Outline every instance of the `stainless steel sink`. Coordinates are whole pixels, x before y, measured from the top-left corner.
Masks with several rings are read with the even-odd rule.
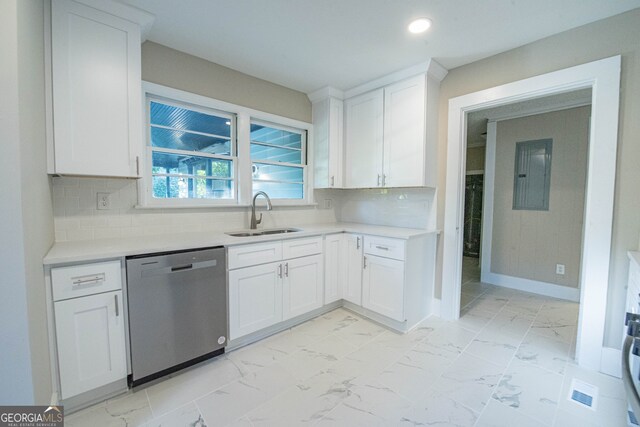
[[[235,237],[249,237],[256,236],[269,235],[289,233],[301,231],[300,229],[290,228],[283,228],[279,229],[254,230],[248,230],[233,232],[226,232],[225,234]]]

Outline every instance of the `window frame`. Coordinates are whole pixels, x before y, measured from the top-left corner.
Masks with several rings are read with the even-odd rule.
[[[143,146],[138,185],[138,209],[191,208],[222,208],[250,206],[253,198],[252,186],[253,182],[250,146],[250,127],[252,122],[262,122],[266,125],[305,133],[306,144],[304,145],[306,161],[303,170],[303,199],[272,199],[273,206],[317,206],[313,194],[313,124],[245,107],[154,83],[142,81],[142,91],[143,129],[142,142]],[[161,199],[152,197],[152,165],[150,141],[150,117],[148,113],[148,98],[154,98],[166,103],[177,103],[177,106],[186,106],[195,110],[199,107],[209,114],[229,114],[234,116],[235,142],[234,162],[233,166],[235,199],[197,199],[193,198],[173,199]],[[257,203],[263,204],[261,197]]]

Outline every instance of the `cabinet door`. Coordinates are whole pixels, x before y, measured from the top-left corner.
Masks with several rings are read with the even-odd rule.
[[[389,86],[384,89],[384,186],[391,187],[424,186],[425,176],[425,145],[426,141],[425,126],[425,106],[426,102],[425,93],[425,76],[421,75]]]
[[[54,155],[55,173],[64,174],[127,177],[139,177],[138,160],[141,150],[141,48],[140,29],[138,25],[90,7],[68,0],[57,0],[52,3],[52,68],[54,123]]]
[[[324,298],[324,303],[327,304],[338,300],[342,298],[343,290],[346,285],[346,275],[349,261],[346,258],[346,246],[347,240],[345,234],[326,235],[324,256],[325,262],[325,275]]]
[[[229,271],[229,307],[230,339],[235,339],[282,321],[282,263],[273,263]]]
[[[364,255],[363,282],[363,307],[390,318],[399,321],[404,321],[404,262],[370,255]]]
[[[345,265],[346,271],[346,280],[343,292],[343,298],[352,303],[358,305],[362,305],[362,293],[363,237],[359,235],[346,235],[346,252],[345,257],[340,261]]]
[[[345,172],[346,188],[364,188],[377,187],[381,185],[383,145],[383,88],[350,99],[345,102],[346,138],[345,143],[346,149]]]
[[[328,98],[313,104],[314,146],[314,172],[315,188],[342,188],[342,162],[344,154],[343,149],[343,122],[344,118],[343,109],[343,101],[333,98]]]
[[[323,268],[322,255],[311,256],[285,261],[284,266],[283,291],[283,321],[313,310],[322,307],[323,303]]]
[[[127,377],[124,321],[122,301],[122,290],[77,298],[54,303],[58,354],[62,397],[65,399]]]

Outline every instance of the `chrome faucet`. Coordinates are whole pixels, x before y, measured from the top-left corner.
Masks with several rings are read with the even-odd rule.
[[[256,229],[258,224],[260,224],[262,220],[262,213],[260,213],[259,219],[256,219],[256,215],[255,211],[256,205],[256,200],[259,195],[261,195],[265,197],[267,201],[267,210],[272,210],[272,205],[269,197],[266,193],[262,191],[258,191],[253,197],[252,206],[252,211],[251,218],[250,229]]]

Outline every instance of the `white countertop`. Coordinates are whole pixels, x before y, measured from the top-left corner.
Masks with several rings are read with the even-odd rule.
[[[634,251],[630,251],[629,250],[628,255],[631,261],[635,262],[639,267],[640,265],[640,252]]]
[[[98,260],[150,253],[216,246],[229,246],[260,242],[304,237],[345,232],[403,239],[407,239],[432,233],[439,234],[438,230],[427,230],[371,225],[355,223],[331,223],[327,224],[316,224],[290,227],[302,230],[298,232],[246,237],[234,237],[221,232],[197,232],[125,238],[67,242],[56,242],[44,258],[43,263],[47,265]]]

